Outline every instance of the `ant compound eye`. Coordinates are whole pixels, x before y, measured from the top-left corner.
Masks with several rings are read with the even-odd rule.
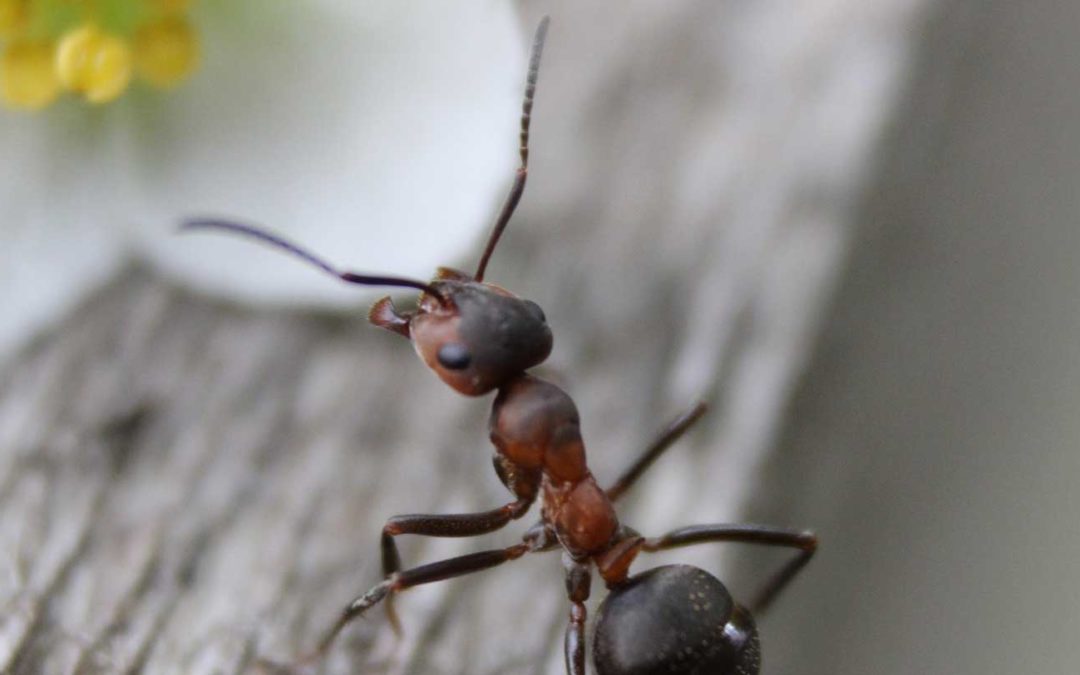
[[[529,314],[542,323],[546,323],[546,317],[543,311],[538,304],[530,300],[522,300]]]
[[[463,344],[455,342],[449,342],[442,345],[439,349],[437,355],[438,362],[444,367],[451,370],[461,370],[467,368],[471,361],[471,356],[468,350]]]

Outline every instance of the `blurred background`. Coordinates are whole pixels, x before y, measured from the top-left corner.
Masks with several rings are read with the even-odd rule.
[[[1080,20],[1079,9],[1043,2],[950,4],[931,22],[872,187],[863,198],[850,259],[810,364],[792,404],[766,480],[772,486],[755,500],[763,514],[798,516],[822,531],[822,556],[802,586],[771,620],[784,636],[773,652],[775,672],[889,673],[1072,672],[1080,660],[1080,648],[1068,637],[1080,630],[1080,531],[1075,522],[1080,461],[1077,419],[1080,307],[1078,164],[1080,104],[1067,83],[1080,78],[1080,50],[1065,29]]]
[[[516,162],[516,117],[528,37],[542,14],[553,18],[535,106],[529,186],[487,278],[540,303],[554,329],[556,351],[542,369],[578,402],[593,472],[607,483],[664,422],[704,397],[712,412],[628,494],[619,516],[648,535],[692,523],[748,521],[815,529],[820,553],[760,623],[767,674],[1069,672],[1080,659],[1080,535],[1076,514],[1080,326],[1078,104],[1080,7],[1054,3],[817,0],[813,2],[481,2],[452,29],[471,57],[441,59],[447,71],[371,70],[352,100],[331,105],[342,120],[413,82],[453,82],[493,62],[476,114],[509,119],[488,152],[472,134],[461,149],[424,123],[440,106],[373,135],[449,173],[462,152],[474,157],[458,172],[477,177],[477,202],[464,205],[405,163],[380,173],[357,161],[421,228],[396,242],[385,235],[394,204],[345,190],[334,237],[297,221],[306,189],[282,196],[281,226],[347,267],[366,265],[367,243],[410,248],[409,266],[430,259],[470,269]],[[392,513],[486,510],[507,500],[489,465],[485,400],[462,399],[430,376],[401,339],[363,324],[369,294],[321,296],[315,274],[302,302],[206,274],[173,250],[170,227],[189,212],[169,179],[143,189],[137,218],[111,208],[102,219],[163,218],[162,227],[120,232],[116,265],[103,265],[54,309],[40,311],[33,291],[21,291],[4,313],[33,315],[0,362],[0,670],[16,673],[250,673],[255,657],[286,658],[310,647],[343,604],[379,579],[378,533]],[[398,602],[407,636],[396,644],[380,612],[350,628],[325,664],[325,673],[561,674],[566,605],[560,563],[550,555],[409,593]],[[67,224],[101,200],[90,197],[57,214],[47,190],[32,190],[27,166],[64,166],[65,156],[40,154],[64,143],[23,143],[36,117],[0,109],[0,140],[31,155],[0,158],[8,200],[0,235],[15,239],[26,219]],[[784,556],[776,552],[705,546],[638,560],[636,569],[677,560],[710,569],[744,599]],[[400,540],[407,565],[512,543],[528,523],[476,540]],[[408,7],[416,25],[381,54],[436,54],[448,19],[418,2]],[[268,278],[296,263],[229,242],[228,263]],[[279,161],[271,177],[286,183],[335,172],[295,141],[303,166]],[[265,219],[255,196],[220,190],[208,204],[235,217]],[[23,252],[5,284],[56,277]],[[314,25],[347,27],[330,0],[310,4]],[[290,33],[242,32],[247,47],[307,33]],[[155,173],[190,185],[179,155]],[[81,127],[79,108],[60,103],[64,134]],[[379,271],[423,274],[395,266],[397,250],[379,250]],[[274,161],[235,151],[235,171]],[[281,122],[266,133],[289,140],[308,133]],[[468,101],[439,123],[468,126]],[[138,121],[139,137],[155,148],[156,128]]]

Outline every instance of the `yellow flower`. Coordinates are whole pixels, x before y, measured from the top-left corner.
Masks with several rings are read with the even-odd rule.
[[[0,0],[0,39],[7,38],[17,35],[18,31],[24,27],[28,17],[26,0]]]
[[[115,36],[105,34],[93,26],[88,25],[71,31],[62,37],[56,51],[56,71],[61,83],[66,89],[83,94],[90,103],[104,103],[115,99],[126,90],[132,76],[132,60],[131,51],[125,41]]]
[[[199,48],[196,32],[187,20],[178,16],[166,16],[159,20],[143,25],[136,34],[134,42],[135,66],[139,76],[151,84],[162,89],[172,88],[186,79],[197,68],[199,57]]]
[[[61,88],[54,64],[54,48],[51,43],[22,41],[7,45],[0,56],[0,98],[11,107],[28,110],[40,109],[52,103],[60,93]]]
[[[39,110],[49,105],[65,90],[93,104],[108,103],[119,98],[130,89],[133,82],[142,82],[156,89],[171,89],[188,79],[200,62],[200,45],[196,29],[189,17],[192,0],[98,0],[94,1],[20,0],[0,0],[0,57],[4,66],[0,72],[0,103],[14,109]]]

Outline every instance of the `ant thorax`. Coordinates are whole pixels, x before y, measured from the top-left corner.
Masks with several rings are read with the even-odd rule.
[[[617,533],[619,525],[613,506],[588,469],[578,412],[571,397],[555,385],[533,376],[523,375],[501,387],[493,405],[489,426],[490,438],[501,460],[496,462],[505,484],[520,498],[535,494],[538,481],[542,487],[544,520],[552,527],[561,545],[576,559],[583,559],[606,550]],[[514,480],[514,485],[504,477],[504,473]]]

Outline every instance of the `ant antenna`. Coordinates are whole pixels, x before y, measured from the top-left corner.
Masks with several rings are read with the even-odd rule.
[[[449,302],[437,289],[425,282],[399,277],[370,275],[339,271],[320,258],[296,245],[278,236],[252,226],[223,220],[211,219],[191,219],[181,224],[180,228],[181,232],[195,230],[221,230],[253,238],[281,249],[298,257],[347,283],[366,285],[407,287],[419,289],[434,296],[442,306],[446,306]]]
[[[541,57],[549,23],[549,17],[545,16],[541,21],[537,29],[532,47],[524,97],[520,128],[520,151],[521,163],[516,173],[516,177],[509,194],[500,212],[497,220],[483,253],[474,277],[477,282],[482,281],[489,260],[499,240],[519,202],[524,190],[527,174],[529,128]]]

